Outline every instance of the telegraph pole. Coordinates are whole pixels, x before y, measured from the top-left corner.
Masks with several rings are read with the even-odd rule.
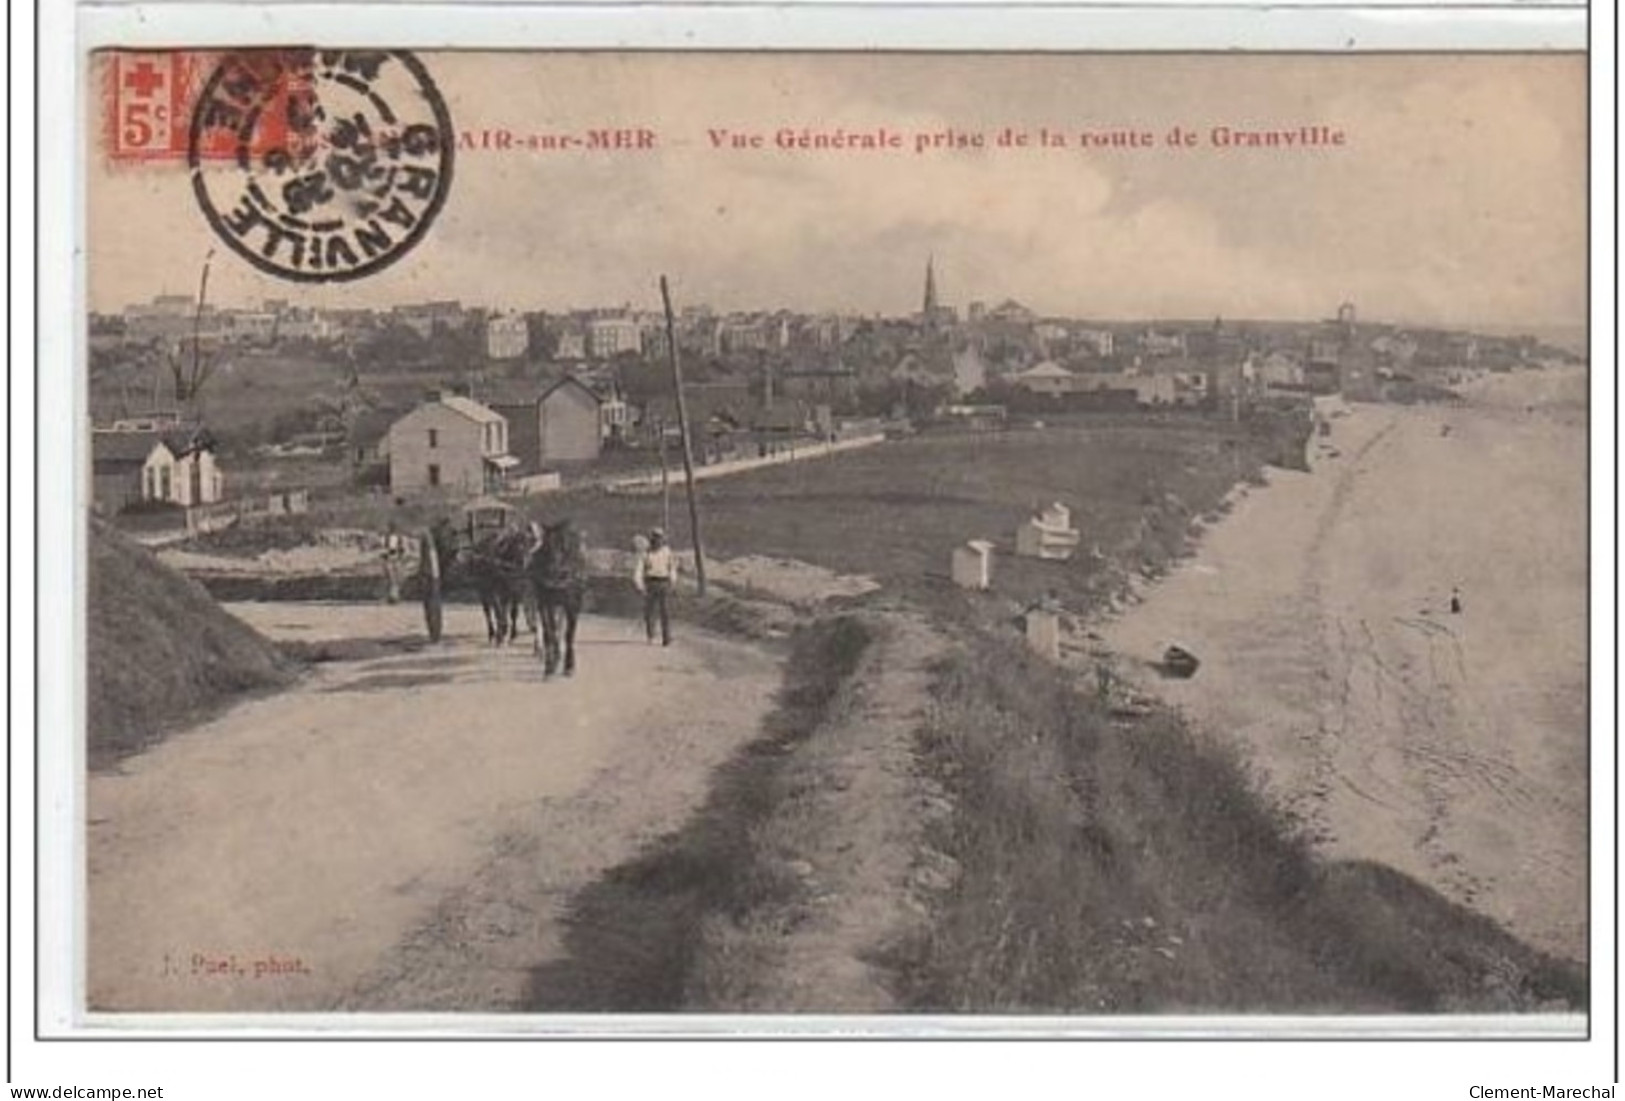
[[[177,394],[178,403],[184,401],[196,408],[197,394],[203,382],[201,358],[201,324],[205,307],[210,265],[213,254],[212,248],[207,252],[202,266],[198,293],[193,322],[190,375],[186,385],[186,394],[184,398]]]
[[[662,419],[657,421],[658,433],[658,449],[661,471],[662,521],[663,528],[669,533],[671,528],[669,469],[666,447],[665,421]]]
[[[706,592],[706,574],[692,457],[692,451],[672,307],[666,278],[663,274],[659,279],[665,315],[669,360],[675,392],[676,406],[682,442],[682,456],[686,482],[688,507],[694,548],[698,593],[703,597]]]

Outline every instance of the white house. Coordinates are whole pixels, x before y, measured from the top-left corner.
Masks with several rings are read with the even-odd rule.
[[[529,348],[529,326],[525,317],[517,312],[490,317],[486,323],[486,349],[488,358],[495,360],[511,359],[523,356]]]
[[[465,396],[443,393],[394,421],[387,436],[391,491],[397,492],[451,490],[473,493],[488,492],[501,487],[519,460],[509,453],[508,422],[501,414]]]
[[[116,512],[138,502],[161,502],[187,507],[213,503],[224,497],[224,479],[216,461],[213,442],[204,432],[103,431],[92,433],[93,506],[104,512]]]

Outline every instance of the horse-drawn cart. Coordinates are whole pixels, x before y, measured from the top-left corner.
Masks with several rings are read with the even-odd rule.
[[[519,515],[516,507],[493,496],[478,496],[461,507],[465,529],[471,538],[477,540],[479,536],[506,530]]]

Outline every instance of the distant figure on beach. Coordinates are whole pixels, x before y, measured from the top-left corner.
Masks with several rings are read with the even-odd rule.
[[[1449,605],[1451,614],[1461,614],[1463,607],[1459,587],[1453,587]]]

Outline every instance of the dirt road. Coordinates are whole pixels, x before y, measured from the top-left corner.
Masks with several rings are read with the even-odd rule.
[[[487,649],[477,609],[451,608],[446,642],[437,647],[321,666],[293,691],[240,705],[88,781],[88,1006],[99,1011],[285,1011],[513,1008],[530,969],[559,952],[562,918],[572,893],[680,823],[703,800],[711,771],[757,734],[780,682],[777,659],[758,648],[690,631],[668,649],[648,646],[630,623],[586,617],[581,626],[577,676],[546,681],[527,648]],[[414,607],[264,604],[231,609],[275,639],[409,638],[421,629]],[[460,967],[428,977],[402,963],[427,937],[451,941]],[[473,884],[482,892],[480,928],[445,927],[448,900],[465,896]],[[491,882],[480,869],[527,852],[525,882]]]
[[[1198,555],[1107,631],[1107,638],[1154,691],[1184,708],[1205,728],[1244,747],[1276,796],[1296,810],[1330,856],[1382,861],[1495,918],[1534,945],[1578,960],[1586,957],[1587,751],[1585,458],[1583,380],[1543,374],[1496,380],[1474,396],[1474,408],[1361,406],[1339,422],[1313,473],[1271,472],[1272,486],[1252,494],[1206,536]],[[1192,681],[1160,680],[1145,668],[1174,640],[1187,644],[1205,663]]]

